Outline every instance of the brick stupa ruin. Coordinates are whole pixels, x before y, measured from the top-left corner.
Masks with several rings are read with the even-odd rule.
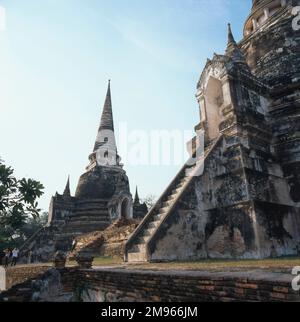
[[[37,232],[31,238],[26,241],[21,250],[21,257],[24,262],[44,262],[51,261],[57,251],[62,251],[67,252],[71,250],[72,244],[76,238],[95,231],[103,231],[117,220],[122,218],[129,219],[140,219],[144,217],[148,210],[146,205],[141,202],[136,191],[134,202],[130,190],[129,181],[118,154],[115,136],[112,105],[110,82],[108,88],[97,136],[93,151],[89,158],[89,163],[84,174],[80,177],[76,191],[75,196],[71,196],[69,179],[62,195],[57,193],[51,200],[47,225]]]
[[[210,258],[235,258],[246,259],[294,255],[299,254],[300,243],[300,30],[293,28],[294,13],[293,9],[300,1],[282,0],[255,0],[250,14],[245,23],[244,37],[240,43],[235,42],[230,26],[228,32],[228,45],[224,55],[215,55],[207,63],[198,83],[196,96],[200,107],[201,121],[196,127],[197,133],[205,133],[205,155],[197,160],[197,164],[191,167],[189,162],[183,167],[127,242],[125,261],[145,261],[195,260]],[[199,176],[190,176],[186,170],[194,171],[204,166],[203,174]]]

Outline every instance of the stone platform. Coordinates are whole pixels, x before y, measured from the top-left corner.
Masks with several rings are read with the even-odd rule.
[[[272,272],[261,269],[234,271],[224,271],[168,270],[160,271],[137,269],[131,268],[131,265],[124,264],[119,266],[94,267],[94,269],[79,269],[74,266],[59,270],[52,268],[30,280],[15,286],[0,295],[0,301],[22,301],[63,302],[77,301],[90,302],[222,302],[300,302],[300,293],[292,290],[292,281],[295,277],[289,272]]]

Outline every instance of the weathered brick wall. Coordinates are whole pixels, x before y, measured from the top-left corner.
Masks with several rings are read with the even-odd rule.
[[[254,271],[236,272],[173,271],[151,271],[120,269],[113,268],[109,269],[80,270],[76,268],[69,268],[58,270],[52,268],[44,273],[35,276],[30,280],[14,286],[8,291],[1,294],[0,301],[22,302],[26,301],[51,302],[67,302],[74,301],[97,302],[206,302],[219,301],[223,302],[244,301],[270,301],[274,302],[287,301],[300,302],[300,293],[292,290],[291,282],[294,277],[290,274],[272,273],[259,270]],[[43,267],[29,268],[23,268],[22,274],[18,269],[14,271],[15,280],[25,276],[29,279],[29,274],[34,275],[48,268]]]
[[[293,276],[288,274],[271,273],[260,271],[227,273],[172,271],[166,272],[142,271],[114,269],[82,270],[66,270],[62,271],[62,282],[66,291],[73,290],[77,297],[76,300],[91,302],[137,302],[141,301],[152,302],[176,302],[194,301],[198,302],[205,301],[295,301],[300,302],[300,294],[292,290],[291,283]]]
[[[6,272],[6,288],[9,289],[15,285],[20,284],[30,279],[32,279],[49,270],[49,266],[34,266],[28,265],[26,266],[21,266],[9,267]]]

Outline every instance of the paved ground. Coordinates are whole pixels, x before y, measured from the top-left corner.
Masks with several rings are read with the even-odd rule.
[[[255,260],[234,261],[230,260],[206,260],[194,262],[182,262],[160,263],[131,263],[129,264],[121,262],[110,262],[106,258],[103,262],[101,259],[97,259],[93,262],[95,267],[104,267],[102,266],[118,267],[124,269],[163,271],[164,270],[174,270],[181,271],[179,270],[202,271],[227,272],[239,271],[260,270],[265,271],[290,274],[293,268],[300,265],[300,258],[283,258],[279,259]]]
[[[181,262],[159,263],[124,263],[120,258],[96,258],[93,266],[95,269],[104,268],[110,268],[131,270],[154,271],[204,271],[225,273],[226,272],[246,272],[259,270],[259,271],[290,274],[293,268],[300,265],[300,258],[284,258],[276,259],[232,261],[234,260],[206,260],[194,262]],[[17,267],[26,267],[47,266],[52,267],[52,263],[41,264],[22,265],[17,265]],[[67,266],[75,266],[76,262],[69,262]]]
[[[226,272],[222,271],[216,272],[218,271],[192,270],[179,270],[175,269],[169,270],[161,270],[143,269],[145,270],[136,269],[127,265],[128,266],[118,266],[120,267],[112,266],[97,266],[93,267],[93,270],[100,271],[120,272],[124,273],[124,270],[128,272],[128,273],[141,274],[166,275],[170,276],[174,275],[178,276],[182,276],[216,278],[214,279],[220,278],[224,279],[229,278],[244,278],[249,280],[258,281],[273,281],[285,283],[291,283],[294,277],[290,272],[286,273],[278,272],[271,272],[264,270],[259,269],[239,271],[228,271]]]

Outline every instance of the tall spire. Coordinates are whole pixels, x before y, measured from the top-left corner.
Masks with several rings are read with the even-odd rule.
[[[136,191],[134,200],[134,204],[140,204],[140,201],[138,193],[138,187],[136,187]]]
[[[106,97],[102,113],[100,124],[100,126],[98,130],[98,133],[94,148],[94,152],[96,152],[100,146],[102,146],[105,142],[107,137],[112,141],[114,141],[110,143],[115,143],[114,130],[114,125],[112,107],[111,92],[111,88],[110,84],[111,82],[109,79]]]
[[[64,191],[63,196],[69,196],[67,197],[71,196],[70,189],[70,176],[68,176],[68,178],[66,186]]]
[[[111,91],[111,84],[109,79],[108,85],[107,92],[103,109],[99,128],[93,151],[89,158],[90,160],[90,164],[87,168],[87,170],[92,169],[95,165],[106,166],[120,166],[120,157],[118,156],[115,136],[114,129],[114,125],[112,108]]]
[[[108,87],[106,97],[102,114],[100,128],[99,130],[109,130],[114,131],[113,113],[112,110],[111,90],[110,83],[111,82],[109,79],[108,83]]]
[[[104,132],[110,132],[114,133],[114,125],[112,108],[111,91],[110,83],[111,82],[109,79],[106,97],[102,113],[100,124],[100,126],[98,130],[98,135],[95,144],[94,148],[94,152],[96,152],[100,146],[105,142],[101,141],[102,138],[103,140],[101,133]]]
[[[227,51],[229,51],[237,45],[232,32],[231,25],[232,24],[228,23],[228,36]]]
[[[233,35],[230,22],[229,24],[228,22],[228,40],[226,52],[226,55],[232,59],[234,63],[241,63],[246,64],[246,61],[244,55],[239,47],[236,42]]]

